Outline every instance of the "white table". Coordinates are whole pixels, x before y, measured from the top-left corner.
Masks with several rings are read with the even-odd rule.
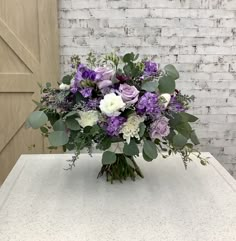
[[[203,154],[209,158],[210,165],[205,167],[200,165],[198,161],[190,163],[187,171],[185,171],[180,157],[176,156],[165,159],[159,158],[150,164],[140,159],[138,161],[146,178],[136,180],[136,182],[127,181],[122,184],[118,182],[112,185],[103,179],[95,179],[100,167],[100,154],[96,154],[92,158],[87,155],[83,154],[72,171],[62,170],[68,165],[66,161],[72,155],[22,155],[0,190],[0,241],[160,241],[211,241],[231,241],[236,240],[236,182],[214,158],[208,153]]]

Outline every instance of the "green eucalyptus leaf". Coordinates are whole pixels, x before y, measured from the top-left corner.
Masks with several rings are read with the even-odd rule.
[[[183,123],[178,124],[175,128],[178,132],[187,138],[191,138],[190,137],[192,130],[192,129],[189,123],[187,122],[181,122]]]
[[[63,83],[69,85],[70,85],[72,77],[69,75],[67,75],[63,77],[62,82]]]
[[[134,169],[135,169],[135,168],[134,164],[130,158],[126,157],[125,158],[125,159],[128,165]]]
[[[175,67],[176,66],[174,66],[170,64],[168,66],[167,64],[164,68],[165,71],[167,75],[173,79],[174,80],[175,80],[179,78],[179,74]]]
[[[146,155],[147,156],[151,159],[155,159],[157,156],[158,155],[157,150],[156,144],[149,140],[144,139],[146,140],[144,140],[143,151]]]
[[[72,111],[70,112],[63,117],[64,119],[75,115],[78,116],[78,112],[76,111]]]
[[[116,154],[113,152],[109,151],[105,151],[102,156],[102,164],[105,165],[110,165],[115,163],[116,161]]]
[[[60,119],[56,121],[53,126],[53,130],[56,131],[65,131],[66,127],[65,129],[65,123]]]
[[[153,159],[146,155],[143,149],[142,153],[144,160],[148,162],[151,162]]]
[[[129,144],[127,143],[124,144],[124,146],[123,150],[124,154],[130,156],[139,155],[139,150],[137,145],[135,141],[136,140],[131,139]]]
[[[144,90],[150,92],[155,92],[158,88],[159,85],[157,81],[150,81],[143,83],[141,87],[143,91]]]
[[[162,93],[168,93],[170,94],[174,92],[175,91],[175,87],[176,85],[174,80],[170,77],[165,75],[166,76],[162,76],[159,80],[159,84],[158,88],[161,94]]]
[[[34,129],[37,129],[41,127],[42,126],[47,123],[48,119],[47,115],[42,111],[34,111],[36,112],[32,112],[29,116],[26,122],[28,123],[26,124]]]
[[[75,131],[80,130],[80,126],[78,122],[75,118],[71,117],[68,118],[67,117],[65,122],[68,129],[73,130]]]
[[[144,134],[146,129],[146,126],[142,121],[139,126],[139,134],[140,138],[142,138]]]
[[[184,121],[189,122],[194,122],[198,120],[199,119],[195,116],[185,112],[182,112],[178,114],[182,117],[183,122]]]
[[[190,136],[192,143],[196,145],[200,144],[199,140],[194,130],[193,130]]]
[[[174,136],[173,139],[173,146],[177,149],[181,149],[185,146],[187,142],[187,138],[181,134],[178,134]]]
[[[55,131],[51,133],[50,133],[48,137],[50,144],[55,147],[58,146],[62,146],[68,143],[69,139],[66,132],[64,131]]]

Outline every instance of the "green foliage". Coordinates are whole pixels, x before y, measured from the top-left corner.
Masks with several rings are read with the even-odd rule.
[[[187,138],[181,134],[178,134],[174,136],[173,139],[173,144],[176,149],[181,149],[185,146],[187,142]]]
[[[55,147],[58,146],[62,146],[68,143],[69,139],[66,132],[64,131],[55,131],[51,133],[50,133],[48,137],[50,144]]]
[[[69,85],[70,85],[72,77],[71,75],[67,75],[63,77],[62,82],[63,83]]]
[[[155,143],[152,142],[152,141],[144,139],[143,152],[145,155],[146,156],[150,159],[154,159],[156,158],[158,154],[157,152],[157,148],[155,144]]]
[[[71,117],[67,117],[65,122],[68,129],[76,131],[80,130],[80,126],[78,122],[75,118]]]
[[[197,117],[185,112],[183,112],[179,113],[180,117],[181,115],[182,121],[190,122],[194,122],[198,120],[198,118]]]
[[[124,144],[123,152],[128,156],[132,156],[139,155],[139,150],[137,145],[134,139],[131,139],[129,144],[127,143]]]
[[[47,123],[48,119],[47,115],[42,111],[34,111],[36,112],[32,112],[29,116],[26,122],[28,127],[32,127],[33,129],[37,129],[41,127],[42,126]]]
[[[153,92],[157,91],[159,84],[158,82],[154,80],[155,81],[148,81],[143,83],[141,87],[143,91],[144,90],[149,92]]]
[[[105,165],[110,165],[115,163],[116,161],[116,154],[110,151],[105,151],[102,156],[102,164]]]
[[[169,76],[165,76],[167,75],[163,76],[159,79],[159,86],[158,86],[160,93],[170,93],[170,94],[174,92],[175,90],[175,80],[174,80]]]
[[[146,128],[146,126],[142,121],[139,126],[139,137],[142,138],[144,136]]]
[[[196,134],[194,130],[191,132],[191,133],[190,137],[193,144],[197,145],[200,144],[200,143]]]
[[[56,131],[65,131],[66,130],[64,121],[63,121],[60,119],[56,121],[53,126],[53,130]]]
[[[144,148],[142,151],[142,155],[145,161],[150,162],[153,160],[153,159],[146,155],[145,151],[144,153]]]
[[[167,64],[164,68],[165,71],[167,76],[168,76],[172,79],[175,80],[179,78],[179,74],[175,67],[173,65],[169,64],[168,66]]]
[[[135,169],[135,166],[131,159],[127,157],[125,157],[125,159],[128,165],[133,168]]]

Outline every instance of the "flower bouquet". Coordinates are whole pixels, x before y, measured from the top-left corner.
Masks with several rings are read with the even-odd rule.
[[[28,127],[39,128],[44,136],[48,137],[51,149],[63,146],[64,151],[73,150],[75,154],[70,161],[69,168],[73,167],[82,150],[86,148],[90,155],[94,147],[102,151],[102,166],[98,176],[105,174],[108,181],[117,180],[121,181],[130,178],[134,181],[136,176],[144,177],[135,159],[141,152],[144,160],[150,162],[160,154],[165,158],[169,155],[179,153],[182,158],[185,168],[191,159],[190,154],[196,151],[193,147],[199,143],[195,132],[189,123],[195,122],[198,118],[186,112],[189,107],[190,102],[194,100],[194,96],[183,95],[176,87],[175,80],[179,78],[179,74],[173,65],[167,65],[161,69],[157,63],[143,59],[139,60],[139,56],[129,52],[122,57],[115,54],[110,54],[96,58],[91,52],[87,58],[87,64],[82,64],[79,56],[72,56],[71,61],[71,74],[65,76],[57,89],[53,88],[49,82],[45,87],[41,87],[41,97],[40,102],[35,102],[38,106],[38,110],[30,114],[26,123]],[[207,162],[198,155],[200,161],[203,165]]]

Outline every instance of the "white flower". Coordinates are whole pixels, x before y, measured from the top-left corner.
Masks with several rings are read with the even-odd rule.
[[[69,85],[62,83],[61,83],[59,87],[60,90],[69,90],[70,89],[70,85]]]
[[[108,116],[116,116],[120,115],[119,109],[120,110],[125,107],[125,104],[122,99],[121,96],[119,96],[114,93],[108,93],[110,94],[106,94],[102,100],[100,102],[100,106],[99,106],[102,112],[106,114]]]
[[[77,120],[81,127],[85,128],[87,126],[92,126],[96,124],[99,119],[98,112],[93,110],[89,110],[91,111],[79,111],[80,118],[77,118]]]
[[[167,108],[168,105],[171,99],[171,95],[167,93],[163,93],[165,94],[161,94],[159,97],[159,99],[165,108]]]
[[[138,139],[140,139],[139,134],[139,127],[140,123],[144,121],[144,118],[136,115],[132,115],[128,118],[127,122],[125,122],[121,130],[121,133],[123,133],[123,137],[129,145],[131,137],[134,137]]]

